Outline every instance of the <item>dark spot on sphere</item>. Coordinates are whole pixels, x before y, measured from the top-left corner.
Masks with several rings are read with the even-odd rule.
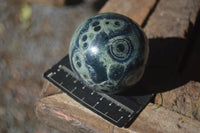
[[[87,35],[84,35],[82,39],[82,41],[86,41],[87,39]]]
[[[107,21],[104,23],[108,25],[110,23]]]
[[[94,27],[98,25],[100,24],[98,23],[100,22],[96,21],[91,25]]]
[[[79,60],[79,57],[77,56],[76,55],[75,60]]]
[[[120,24],[117,20],[115,23],[116,26],[120,26]]]
[[[84,76],[83,74],[84,78],[87,78],[87,75],[84,74]]]
[[[110,38],[107,36],[105,36],[105,40],[108,40]]]
[[[81,63],[79,62],[77,62],[77,66],[80,68],[81,67]]]
[[[93,33],[90,33],[89,36],[90,39],[93,39],[94,35]]]
[[[110,70],[109,77],[114,80],[119,80],[122,76],[124,71],[124,67],[122,66],[115,66],[117,67],[112,67]]]
[[[122,61],[124,61],[129,58],[129,57],[133,51],[133,46],[132,46],[130,41],[126,39],[120,39],[113,41],[109,48],[110,51],[108,52],[112,55],[110,56],[115,58],[114,59]]]
[[[97,57],[92,54],[90,53],[92,52],[86,52],[86,62],[87,66],[86,66],[89,71],[89,73],[90,77],[93,82],[93,83],[97,84],[95,83],[100,83],[106,81],[107,79],[107,74],[106,70],[107,71],[103,64],[100,63],[99,58],[100,57]]]
[[[119,44],[117,45],[117,49],[119,52],[123,52],[125,49],[123,44]]]
[[[88,43],[84,43],[83,46],[85,48],[89,47],[88,46]]]
[[[100,30],[101,28],[102,27],[98,26],[94,28],[94,32],[95,30],[96,32]]]

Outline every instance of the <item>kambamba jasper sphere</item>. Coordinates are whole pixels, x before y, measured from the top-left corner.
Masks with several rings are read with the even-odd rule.
[[[145,67],[147,60],[149,51],[148,42],[144,33],[137,24],[127,17],[119,14],[111,13],[102,13],[104,14],[99,14],[90,18],[81,25],[79,27],[75,32],[73,36],[70,44],[69,53],[70,63],[72,68],[74,72],[77,76],[85,85],[94,90],[99,92],[108,93],[112,94],[120,92],[129,87],[137,83],[141,78],[144,72]]]

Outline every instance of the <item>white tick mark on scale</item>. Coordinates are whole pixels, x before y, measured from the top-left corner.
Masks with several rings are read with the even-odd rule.
[[[91,94],[92,96],[94,94],[94,90]]]
[[[92,107],[94,107],[100,103],[98,102]]]
[[[74,89],[70,92],[74,92],[77,88],[78,87],[74,87]]]
[[[84,91],[85,87],[85,86],[83,86],[82,88]]]

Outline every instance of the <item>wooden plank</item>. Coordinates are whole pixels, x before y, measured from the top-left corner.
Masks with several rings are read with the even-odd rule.
[[[133,20],[140,25],[142,25],[142,24],[146,18],[149,12],[154,5],[156,1],[157,0],[109,0],[106,4],[100,11],[100,13],[109,12],[113,12],[117,13],[122,14],[129,17]]]
[[[198,82],[191,81],[186,84],[180,87],[163,93],[159,94],[155,97],[155,103],[161,104],[162,106],[171,110],[179,113],[194,119],[199,120],[200,120],[200,109],[199,111],[200,105],[200,83]]]
[[[156,133],[157,132],[162,133],[160,132],[167,133],[173,133],[171,132],[180,133],[198,133],[200,130],[200,122],[189,118],[172,111],[170,111],[167,109],[162,107],[158,108],[157,107],[155,104],[149,104],[143,111],[136,121],[133,124],[131,128],[133,128],[135,131],[140,132]]]
[[[110,132],[112,129],[111,124],[105,121],[97,115],[81,105],[74,100],[70,97],[63,93],[54,95],[43,98],[36,102],[36,114],[38,118],[39,118],[47,124],[56,128],[64,132],[67,131],[71,133],[77,133],[81,132],[85,133],[102,132]]]
[[[200,122],[189,118],[179,114],[168,110],[162,107],[158,108],[155,104],[150,103],[141,113],[134,123],[128,128],[119,128],[108,122],[86,108],[82,106],[70,97],[63,93],[42,98],[35,103],[36,109],[36,113],[37,117],[44,121],[45,123],[58,129],[64,132],[67,131],[71,133],[91,133],[95,132],[110,133],[119,133],[142,132],[150,132],[148,133],[163,132],[192,132],[194,133],[200,131]]]
[[[195,22],[200,5],[200,0],[160,0],[154,12],[148,21],[147,25],[144,29],[146,34],[147,34],[148,38],[163,37],[180,37],[184,38],[187,31],[189,27],[190,26],[195,23]]]

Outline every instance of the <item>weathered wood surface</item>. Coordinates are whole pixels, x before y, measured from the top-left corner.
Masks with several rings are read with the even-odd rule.
[[[146,18],[148,14],[155,4],[156,2],[156,0],[109,0],[106,4],[100,11],[100,13],[107,12],[113,12],[117,13],[122,14],[129,17],[140,25],[142,25],[142,24]]]
[[[186,84],[182,86],[172,90],[156,95],[155,99],[155,103],[161,104],[163,106],[168,109],[172,111],[174,111],[189,117],[200,121],[200,83],[198,82],[191,81]]]
[[[115,133],[145,132],[151,133],[162,132],[168,133],[175,132],[179,132],[181,133],[186,132],[186,133],[190,132],[197,133],[200,129],[200,122],[184,116],[172,111],[167,110],[163,107],[158,107],[154,104],[150,103],[141,113],[134,123],[128,128],[119,128],[108,122],[89,110],[78,103],[70,97],[63,93],[60,93],[46,97],[41,99],[36,102],[36,114],[38,118],[39,118],[47,124],[56,128],[64,132],[75,133]],[[53,88],[53,85],[48,86]]]
[[[194,24],[196,19],[197,15],[200,5],[200,0],[160,0],[155,10],[149,19],[144,29],[149,38],[162,37],[179,37],[183,38],[185,37],[185,33],[188,31],[189,25]]]
[[[128,16],[141,25],[145,26],[144,29],[150,42],[150,53],[149,62],[143,80],[146,86],[150,86],[156,89],[155,92],[163,92],[160,98],[160,94],[156,96],[155,101],[157,103],[161,103],[162,107],[157,108],[157,105],[153,104],[149,104],[142,112],[133,124],[128,128],[118,128],[112,125],[78,103],[47,82],[44,85],[43,90],[38,100],[35,105],[36,110],[36,115],[47,124],[52,126],[64,132],[70,132],[74,133],[85,132],[103,132],[108,133],[112,132],[117,133],[142,132],[200,132],[200,122],[193,119],[194,118],[187,114],[188,108],[192,106],[191,111],[195,114],[199,114],[199,101],[196,99],[186,104],[184,102],[185,96],[181,97],[185,90],[182,85],[188,82],[182,82],[175,85],[172,81],[177,80],[179,67],[184,56],[188,43],[185,39],[185,33],[191,24],[194,24],[199,7],[199,0],[184,1],[176,0],[172,0],[168,1],[162,0],[156,2],[155,0],[143,0],[139,1],[133,0],[118,0],[120,1],[109,0],[100,12],[116,12]],[[187,101],[193,97],[190,95],[195,93],[199,99],[200,92],[198,90],[200,87],[194,90],[190,88],[192,83],[188,83],[187,85],[188,98],[186,98]],[[151,16],[148,16],[152,7],[155,8]],[[194,112],[193,103],[195,103],[196,109],[195,107],[196,112]],[[182,105],[187,109],[183,111]],[[176,102],[177,106],[171,106]],[[148,19],[147,23],[143,21]],[[179,98],[182,100],[173,100]],[[191,118],[185,117],[190,116]]]

